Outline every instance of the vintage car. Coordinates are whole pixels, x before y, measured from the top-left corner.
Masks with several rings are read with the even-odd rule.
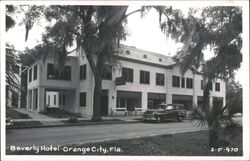
[[[181,104],[160,104],[154,107],[156,108],[153,109],[149,109],[145,112],[143,113],[142,118],[143,121],[147,121],[152,120],[159,122],[161,122],[165,120],[173,120],[182,121],[185,117],[186,119],[186,113],[185,106]]]

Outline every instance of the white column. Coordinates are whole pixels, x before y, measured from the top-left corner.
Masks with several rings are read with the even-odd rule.
[[[46,107],[45,100],[45,89],[43,87],[39,87],[38,90],[38,107],[37,111],[40,112],[45,110],[45,105]],[[32,99],[33,101],[33,96]],[[33,102],[32,103],[33,105]]]
[[[172,104],[172,94],[171,93],[167,93],[166,96],[166,104]]]
[[[142,94],[141,102],[142,110],[142,111],[146,111],[148,107],[148,99],[147,92],[143,91]]]
[[[193,100],[192,98],[193,104],[198,105],[198,103],[197,96],[195,95],[193,95]]]

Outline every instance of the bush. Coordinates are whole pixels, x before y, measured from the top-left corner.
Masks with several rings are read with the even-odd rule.
[[[29,115],[27,114],[20,113],[20,117],[24,119],[30,118],[29,117]]]
[[[77,123],[78,121],[79,120],[75,117],[70,117],[68,120],[69,123]]]

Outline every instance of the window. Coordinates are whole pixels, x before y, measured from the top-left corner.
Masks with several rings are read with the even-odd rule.
[[[112,80],[112,66],[110,65],[105,65],[104,68],[102,78],[106,80]]]
[[[64,93],[63,95],[63,106],[65,106],[66,101],[66,97]]]
[[[204,83],[202,79],[201,81],[201,90],[205,89],[204,88]]]
[[[162,58],[159,58],[159,62],[162,62]]]
[[[30,68],[29,71],[29,82],[33,81],[32,80],[32,68]]]
[[[61,106],[65,106],[65,94],[61,93],[63,94],[59,94],[59,105]]]
[[[186,78],[186,88],[188,88],[192,89],[193,87],[193,79],[191,78]]]
[[[174,76],[171,78],[173,78],[172,82],[172,86],[175,87],[180,87],[180,77],[178,76]]]
[[[80,102],[79,102],[81,107],[86,107],[86,92],[81,92],[80,95]]]
[[[50,95],[48,95],[48,105],[50,105]]]
[[[56,95],[54,95],[54,105],[56,105]]]
[[[215,89],[216,91],[220,91],[220,83],[216,83],[215,85]]]
[[[156,85],[160,85],[164,86],[165,83],[164,74],[158,73],[156,73]]]
[[[130,55],[130,51],[128,50],[127,50],[124,52],[128,55]]]
[[[147,71],[140,71],[140,83],[146,84],[150,84],[150,75],[148,74],[151,74]]]
[[[80,68],[80,80],[82,80],[86,79],[86,63],[85,65],[81,65]]]
[[[37,65],[35,65],[34,68],[34,74],[33,77],[34,75],[33,79],[36,80],[37,78]]]
[[[127,68],[122,68],[122,76],[126,82],[133,82],[133,69]]]
[[[182,77],[181,80],[181,87],[184,88],[185,88],[185,77]]]
[[[55,69],[54,68],[54,64],[49,64],[48,62],[47,67],[47,79],[52,79],[65,80],[70,81],[71,79],[71,66],[65,66],[62,72],[61,73],[60,75],[59,72],[59,71]]]
[[[143,55],[143,58],[147,59],[147,55]]]

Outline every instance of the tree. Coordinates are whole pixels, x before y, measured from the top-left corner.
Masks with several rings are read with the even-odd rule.
[[[226,122],[227,127],[232,127],[238,124],[232,120],[230,114],[226,117],[224,117],[225,113],[229,107],[228,106],[222,107],[216,106],[211,106],[209,102],[209,85],[214,79],[219,78],[226,80],[234,77],[234,71],[240,67],[242,59],[241,49],[242,45],[242,40],[241,36],[242,30],[242,12],[240,7],[233,7],[207,7],[200,10],[194,9],[190,9],[187,18],[178,10],[174,10],[170,7],[156,7],[159,13],[161,19],[159,19],[162,31],[168,36],[170,36],[177,41],[184,44],[183,48],[176,53],[175,60],[180,64],[183,75],[190,68],[195,70],[202,69],[199,73],[202,74],[206,82],[203,95],[203,102],[202,107],[197,106],[194,110],[200,116],[202,125],[205,122],[209,128],[209,146],[212,147],[218,146],[217,143],[219,140],[218,134],[222,124]],[[210,51],[214,51],[214,55],[210,60],[204,61],[204,49],[210,46]],[[165,16],[165,19],[161,18]]]
[[[59,55],[58,63],[59,69],[63,69],[67,54],[69,54],[68,47],[72,47],[75,42],[76,42],[77,49],[80,53],[83,49],[89,64],[94,76],[95,85],[94,90],[94,100],[92,121],[96,121],[101,120],[100,111],[101,106],[100,102],[102,89],[102,75],[106,65],[110,64],[114,66],[117,62],[115,55],[119,54],[119,45],[121,40],[125,39],[126,31],[125,25],[127,16],[126,13],[128,6],[53,6],[45,7],[37,6],[32,6],[26,14],[24,21],[26,28],[26,40],[28,37],[28,32],[32,27],[35,21],[40,15],[44,16],[50,22],[55,22],[52,26],[48,27],[46,32],[43,37],[44,46],[49,47],[54,55]]]
[[[243,107],[242,100],[242,87],[239,82],[235,82],[234,80],[231,80],[227,82],[226,87],[226,97],[227,101],[226,101],[229,106],[229,113],[232,114],[238,113],[242,113],[242,105]]]
[[[6,90],[12,92],[10,93],[15,93],[21,89],[18,78],[20,76],[19,73],[19,66],[17,65],[18,61],[18,58],[16,54],[15,54],[16,52],[13,46],[7,43],[6,46],[6,86]],[[12,17],[12,15],[15,11],[15,7],[11,5],[7,5],[6,8],[6,31],[7,31],[15,25],[15,21]],[[6,94],[6,100],[8,100],[10,99],[7,93]]]

